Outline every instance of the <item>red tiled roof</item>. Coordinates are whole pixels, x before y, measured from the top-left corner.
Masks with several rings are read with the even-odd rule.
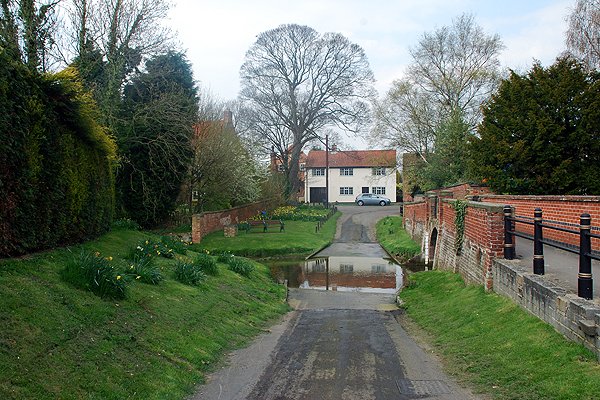
[[[358,151],[343,151],[329,152],[329,167],[390,167],[396,165],[396,150],[360,150]],[[312,168],[319,167],[325,167],[326,155],[324,150],[311,150],[308,154],[306,161],[306,167]]]

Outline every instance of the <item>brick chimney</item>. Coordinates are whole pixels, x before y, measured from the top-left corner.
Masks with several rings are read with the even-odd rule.
[[[224,128],[233,128],[233,124],[232,113],[230,110],[225,110],[223,114],[223,124]]]

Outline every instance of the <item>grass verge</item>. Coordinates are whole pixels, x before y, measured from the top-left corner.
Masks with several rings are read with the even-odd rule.
[[[342,213],[338,212],[325,223],[319,232],[315,232],[316,222],[298,221],[285,221],[285,232],[280,233],[278,227],[270,227],[269,232],[263,233],[261,227],[256,227],[248,233],[239,230],[237,237],[225,238],[222,231],[213,232],[202,239],[201,243],[193,246],[198,249],[206,249],[213,252],[229,251],[236,255],[252,257],[267,257],[285,255],[307,255],[314,251],[331,243],[336,230],[336,221]]]
[[[155,286],[134,279],[128,285],[127,299],[121,300],[105,300],[88,291],[77,289],[59,278],[64,265],[83,249],[100,253],[118,268],[127,269],[130,263],[125,258],[135,244],[143,240],[158,240],[157,236],[138,231],[116,230],[99,239],[74,248],[57,250],[19,259],[0,260],[0,399],[180,399],[186,397],[229,349],[242,346],[265,327],[267,322],[288,310],[285,300],[285,288],[273,283],[265,266],[257,263],[249,278],[228,270],[225,264],[218,264],[219,275],[209,275],[197,286],[184,285],[174,279],[175,262],[182,259],[193,260],[197,255],[189,250],[186,256],[177,255],[171,259],[158,257],[155,262],[165,279]]]
[[[464,284],[460,276],[447,272],[432,271],[411,274],[409,286],[400,293],[408,315],[434,338],[433,343],[441,352],[450,371],[478,391],[496,399],[538,400],[543,399],[600,399],[600,367],[594,355],[582,346],[568,341],[548,325],[531,315],[509,300],[493,293],[485,293],[482,287]]]
[[[404,229],[402,225],[402,218],[398,216],[387,216],[376,223],[376,235],[378,240],[381,245],[388,253],[393,254],[397,258],[407,260],[420,253],[420,245],[416,243]]]

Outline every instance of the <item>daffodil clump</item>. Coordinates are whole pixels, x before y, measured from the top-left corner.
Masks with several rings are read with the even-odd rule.
[[[150,284],[157,284],[164,279],[164,278],[159,269],[155,264],[155,258],[151,256],[141,255],[136,255],[132,261],[128,266],[126,270],[126,273],[131,279]]]
[[[122,274],[118,272],[117,268],[113,264],[113,256],[103,256],[98,252],[83,251],[75,255],[66,264],[62,274],[64,280],[80,288],[89,290],[101,297],[117,299],[122,299],[126,297],[126,284]]]
[[[312,206],[303,205],[299,206],[284,206],[276,208],[272,213],[271,219],[282,220],[288,220],[311,221],[315,222],[328,217],[327,216],[331,211],[321,206]]]
[[[163,236],[160,240],[150,240],[150,239],[139,242],[136,246],[132,248],[127,256],[127,259],[132,260],[141,258],[162,257],[170,259],[174,258],[175,254],[186,254],[187,248],[191,243],[179,238],[167,236]]]

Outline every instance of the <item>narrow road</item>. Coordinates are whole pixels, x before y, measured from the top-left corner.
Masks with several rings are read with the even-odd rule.
[[[438,360],[418,345],[407,333],[401,324],[401,312],[394,303],[394,295],[368,293],[290,289],[289,303],[296,310],[286,316],[282,322],[260,337],[249,348],[233,353],[229,366],[212,375],[207,386],[202,387],[194,399],[299,400],[303,399],[332,400],[374,399],[381,400],[429,399],[468,400],[477,398],[459,386],[443,373]],[[378,244],[374,242],[374,226],[377,219],[395,212],[393,208],[356,207],[339,207],[344,214],[339,220],[335,243],[326,252],[337,246],[336,253],[359,248],[354,256],[359,257],[363,251],[374,252]]]

